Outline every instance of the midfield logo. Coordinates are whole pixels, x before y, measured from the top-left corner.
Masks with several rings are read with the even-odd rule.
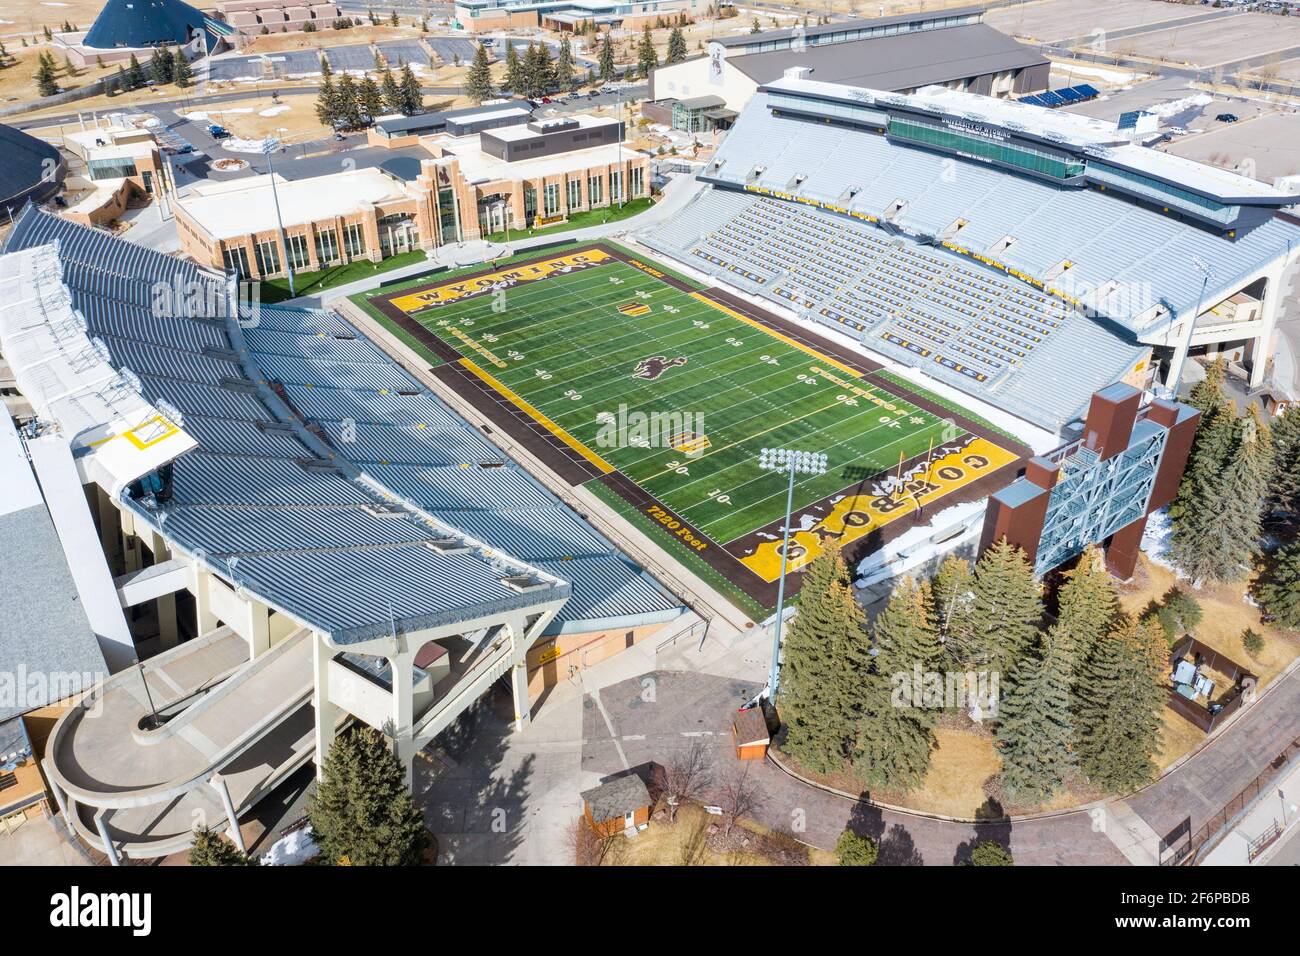
[[[640,360],[634,368],[633,377],[651,381],[656,380],[671,368],[687,364],[687,357],[678,357],[669,359],[661,355]]]

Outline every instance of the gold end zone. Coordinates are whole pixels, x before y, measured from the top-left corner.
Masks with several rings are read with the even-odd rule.
[[[499,380],[468,358],[461,358],[458,363],[490,386],[535,421],[594,466],[605,475],[617,470],[585,445],[579,441]]]

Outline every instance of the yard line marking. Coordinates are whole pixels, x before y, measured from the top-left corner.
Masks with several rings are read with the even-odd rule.
[[[764,333],[831,365],[856,378],[862,378],[863,374],[849,366],[832,358],[817,350],[713,300],[699,292],[691,292],[690,296]]]
[[[605,474],[613,473],[616,469],[585,445],[575,438],[485,370],[468,358],[461,358],[458,363],[474,374],[572,449]]]

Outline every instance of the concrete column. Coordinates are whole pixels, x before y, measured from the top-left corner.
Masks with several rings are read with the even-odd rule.
[[[209,782],[219,794],[226,814],[229,826],[229,831],[231,838],[241,853],[248,853],[241,833],[237,816],[227,783],[220,774],[214,774]]]
[[[118,572],[122,548],[120,529],[121,525],[120,514],[107,493],[102,489],[97,489],[98,498],[97,510],[100,521],[100,533],[102,546],[110,568],[116,573]]]
[[[412,745],[414,654],[406,651],[389,657],[393,710],[392,714],[394,747],[396,755],[403,765],[406,784],[410,785],[412,779],[414,752]]]
[[[1259,336],[1253,340],[1250,350],[1252,361],[1249,384],[1252,389],[1262,386],[1271,354],[1269,346],[1276,327],[1278,304],[1285,291],[1282,282],[1288,263],[1284,261],[1271,270],[1267,277],[1263,299],[1261,303],[1261,328]]]
[[[524,661],[513,666],[511,670],[511,684],[514,709],[514,730],[520,730],[531,721],[531,704],[528,685],[527,663]]]
[[[335,737],[335,729],[339,714],[339,708],[331,702],[329,694],[329,663],[332,653],[321,634],[312,634],[314,679],[313,705],[315,713],[315,731],[317,780],[321,779],[324,762]]]
[[[249,645],[249,652],[250,660],[255,659],[270,649],[269,612],[267,606],[256,600],[246,596],[244,600],[245,604],[245,635]]]
[[[48,757],[41,762],[44,766],[44,774],[57,805],[63,817],[65,826],[71,836],[76,837],[76,833],[72,823],[71,813],[66,796],[56,782],[52,770]]]
[[[171,593],[158,597],[156,607],[161,649],[165,650],[175,646],[179,639],[179,634],[175,594]]]
[[[193,577],[193,583],[191,589],[194,596],[196,608],[196,633],[200,636],[213,630],[219,625],[219,621],[212,611],[209,584],[210,573],[196,563],[192,565]]]
[[[121,865],[121,861],[117,851],[111,840],[104,818],[104,811],[101,810],[95,814],[95,823],[101,839],[104,851],[108,857],[112,866],[116,867]]]

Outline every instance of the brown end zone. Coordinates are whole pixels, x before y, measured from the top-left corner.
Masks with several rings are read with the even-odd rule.
[[[461,365],[462,353],[426,328],[412,316],[392,304],[394,298],[410,296],[453,283],[466,283],[493,273],[595,250],[646,273],[685,294],[697,294],[857,371],[868,381],[885,367],[852,350],[761,309],[723,289],[713,287],[702,291],[648,262],[612,246],[598,242],[548,250],[533,258],[503,266],[489,264],[476,272],[368,298],[374,307],[446,363],[429,370],[559,477],[575,487],[597,477],[651,521],[655,521],[719,574],[767,608],[775,605],[777,588],[742,564],[740,558],[764,540],[761,535],[780,535],[784,517],[726,544],[715,542],[620,472],[603,473],[498,391]],[[971,435],[981,437],[1017,455],[1017,460],[937,498],[934,505],[945,507],[982,498],[1011,480],[1010,469],[1019,474],[1031,450],[893,381],[876,380],[872,383],[942,419],[950,419]],[[927,519],[926,507],[918,507],[905,517],[875,529],[844,547],[846,561],[854,562]],[[834,498],[855,494],[888,476],[894,469],[886,469],[800,510],[800,514],[829,509]],[[793,574],[787,582],[791,594],[797,593],[802,576]],[[902,464],[904,469],[925,458],[923,454]]]

